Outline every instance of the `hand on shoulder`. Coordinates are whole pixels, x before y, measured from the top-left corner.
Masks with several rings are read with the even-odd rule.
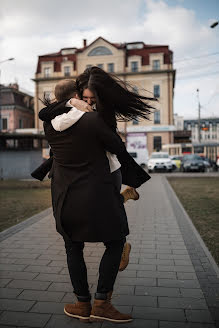
[[[83,111],[84,112],[91,112],[93,111],[90,105],[86,102],[85,101],[74,98],[71,98],[70,101],[71,105],[75,107],[79,110]]]

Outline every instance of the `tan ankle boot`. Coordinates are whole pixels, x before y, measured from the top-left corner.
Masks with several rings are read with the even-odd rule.
[[[89,322],[91,311],[91,302],[83,302],[77,301],[76,303],[72,304],[66,304],[64,307],[64,313],[69,316],[75,318],[76,318],[83,322]]]
[[[131,244],[127,242],[124,245],[124,246],[121,258],[119,269],[119,271],[121,271],[125,270],[125,269],[128,265],[129,261],[129,257],[131,249]]]
[[[129,199],[138,200],[139,198],[139,194],[136,190],[136,189],[132,187],[128,187],[126,188],[125,188],[123,192],[120,194],[122,195],[124,199],[124,203],[126,203]]]
[[[132,321],[132,317],[130,315],[121,313],[117,310],[115,309],[111,303],[112,292],[108,292],[110,293],[107,293],[107,297],[105,300],[99,299],[95,299],[92,308],[91,312],[90,319],[91,322],[100,321],[100,322],[104,321],[108,321],[116,323],[125,323],[130,322]]]

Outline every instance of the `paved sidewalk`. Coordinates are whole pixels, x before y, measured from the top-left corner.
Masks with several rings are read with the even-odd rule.
[[[7,327],[35,327],[56,328],[77,327],[108,328],[112,327],[159,328],[211,328],[216,327],[215,322],[219,308],[218,292],[219,288],[218,270],[186,215],[164,176],[160,175],[153,175],[151,180],[140,189],[141,199],[137,202],[130,201],[126,207],[128,215],[131,234],[128,238],[132,245],[130,263],[126,270],[118,275],[114,292],[113,303],[120,310],[132,314],[134,318],[133,323],[120,325],[105,322],[88,324],[82,323],[75,319],[66,316],[63,312],[64,302],[73,302],[72,288],[67,269],[63,240],[55,231],[54,219],[50,210],[45,211],[43,215],[30,220],[9,230],[0,236],[5,239],[0,242],[1,251],[0,268],[0,328]],[[95,292],[99,262],[104,249],[101,243],[86,243],[85,253],[91,291]]]

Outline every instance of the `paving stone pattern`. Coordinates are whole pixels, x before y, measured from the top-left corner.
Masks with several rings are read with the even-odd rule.
[[[167,189],[165,177],[161,175],[153,175],[152,179],[139,189],[141,197],[137,202],[130,201],[126,207],[129,220],[130,232],[128,239],[132,245],[130,264],[124,272],[119,273],[116,281],[113,298],[113,304],[120,310],[133,315],[133,322],[128,324],[114,324],[110,322],[86,324],[64,315],[63,310],[64,303],[75,301],[67,268],[64,244],[61,236],[56,233],[52,211],[48,210],[33,220],[29,219],[27,224],[8,231],[0,236],[0,246],[1,250],[0,263],[0,328],[7,327],[36,327],[55,328],[76,327],[108,328],[112,327],[149,328],[212,328],[217,326],[218,300],[216,292],[211,288],[218,287],[219,281],[210,262],[205,253],[192,231],[188,231],[178,220],[174,201],[172,196],[167,194]],[[100,243],[87,243],[84,252],[88,269],[89,283],[91,292],[95,293],[98,276],[98,266],[105,247]],[[192,252],[191,245],[198,252]],[[183,223],[183,216],[179,217]],[[212,279],[211,285],[207,284]],[[190,242],[188,245],[188,233]]]

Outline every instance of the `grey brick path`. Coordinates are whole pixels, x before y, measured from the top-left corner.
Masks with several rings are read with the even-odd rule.
[[[208,254],[199,237],[192,227],[165,178],[161,175],[153,175],[152,179],[140,189],[141,199],[137,202],[129,202],[126,207],[128,215],[131,234],[128,238],[132,245],[130,264],[124,272],[118,274],[114,292],[113,302],[118,309],[133,315],[134,321],[129,324],[121,325],[104,322],[100,323],[84,324],[63,314],[63,307],[66,302],[73,302],[74,298],[67,268],[62,238],[56,232],[51,210],[46,211],[23,224],[12,228],[0,235],[0,245],[1,249],[0,266],[0,328],[7,327],[41,327],[50,328],[81,327],[97,327],[108,328],[112,327],[159,328],[209,328],[216,327],[216,322],[219,306],[218,298],[219,280],[217,276],[217,269]],[[100,243],[86,243],[85,256],[88,269],[89,281],[91,292],[95,292],[98,275],[98,266],[105,247]]]

